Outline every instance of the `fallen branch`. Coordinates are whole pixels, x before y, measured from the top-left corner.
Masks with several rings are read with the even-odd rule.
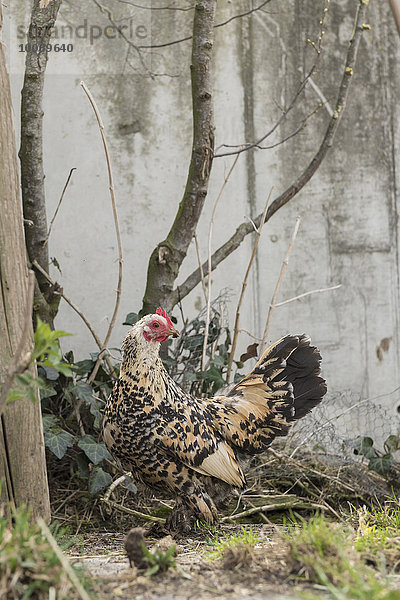
[[[297,235],[301,220],[301,218],[297,216],[296,222],[289,244],[284,260],[282,264],[280,274],[276,285],[268,312],[263,338],[260,349],[260,354],[262,354],[264,350],[267,345],[267,341],[269,330],[270,323],[272,316],[273,311],[276,305],[276,301],[283,279],[286,268],[289,262],[290,255]]]
[[[261,236],[263,226],[273,190],[273,186],[269,193],[262,217],[261,222],[256,234],[256,239],[242,285],[241,293],[238,302],[236,313],[234,328],[234,333],[232,342],[232,346],[229,358],[226,379],[227,383],[230,383],[231,374],[234,356],[236,348],[239,330],[240,312],[241,306],[244,296],[250,272],[254,261]]]
[[[109,184],[109,188],[112,206],[119,257],[118,262],[119,267],[118,272],[118,280],[114,310],[112,316],[101,350],[102,353],[107,346],[113,329],[115,324],[120,302],[122,283],[122,276],[123,260],[122,245],[119,224],[114,188],[110,154],[105,133],[104,125],[98,108],[92,95],[85,83],[81,80],[80,84],[87,96],[94,110],[99,127],[101,135],[106,159]],[[100,366],[102,358],[99,354],[93,370],[88,379],[88,383],[91,383],[94,379]]]
[[[128,472],[116,479],[109,487],[103,497],[104,501],[108,501],[109,500],[112,493],[116,488],[119,484],[123,483],[126,479],[126,477],[132,477],[132,472]]]
[[[230,516],[223,517],[220,521],[225,522],[233,520],[238,520],[245,517],[258,513],[267,512],[271,512],[275,510],[285,510],[294,508],[303,509],[313,508],[317,509],[326,510],[326,506],[319,504],[310,502],[306,502],[298,497],[294,497],[284,502],[280,502],[276,503],[268,504],[258,507],[254,507],[246,510],[240,513]]]
[[[144,520],[156,523],[165,524],[166,519],[145,514],[140,512],[133,509],[128,508],[117,503],[111,500],[103,498],[102,496],[101,501],[113,508],[120,511],[128,514],[133,515]]]

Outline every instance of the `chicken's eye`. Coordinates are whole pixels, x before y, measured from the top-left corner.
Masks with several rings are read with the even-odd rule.
[[[159,323],[155,322],[152,324],[153,329],[154,328],[158,328],[159,327]]]

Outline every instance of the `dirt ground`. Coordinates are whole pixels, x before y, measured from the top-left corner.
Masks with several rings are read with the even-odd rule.
[[[204,535],[177,540],[167,537],[160,540],[150,536],[145,538],[146,544],[151,550],[156,544],[164,550],[175,542],[177,552],[176,561],[177,567],[152,577],[144,576],[144,570],[130,568],[128,559],[124,550],[125,534],[107,533],[83,536],[68,550],[67,554],[74,564],[83,566],[95,578],[97,589],[94,597],[108,599],[113,598],[143,600],[209,600],[216,598],[223,600],[243,599],[260,600],[298,600],[306,589],[295,582],[294,577],[290,574],[291,566],[284,543],[273,528],[266,525],[260,525],[255,527],[261,540],[247,557],[240,547],[227,552],[222,559],[210,559],[209,553],[216,548],[211,546]],[[219,532],[228,535],[239,528],[232,526],[222,525]]]

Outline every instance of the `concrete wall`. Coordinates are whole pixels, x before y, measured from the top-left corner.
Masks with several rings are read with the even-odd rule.
[[[314,295],[275,310],[270,336],[273,340],[288,332],[308,332],[322,351],[330,393],[325,409],[329,415],[359,399],[369,398],[384,406],[389,434],[399,427],[399,316],[398,228],[397,205],[399,198],[399,42],[388,2],[370,2],[368,21],[372,27],[363,36],[348,105],[333,147],[318,173],[296,198],[274,216],[264,230],[257,263],[242,311],[242,327],[261,336],[268,307],[297,214],[303,219],[280,295],[281,300],[315,289],[342,283],[338,291]],[[124,250],[124,278],[121,311],[110,346],[119,346],[126,329],[121,324],[126,313],[140,309],[149,254],[168,231],[184,188],[191,146],[190,41],[142,53],[149,71],[145,71],[134,49],[121,39],[107,39],[103,29],[110,23],[93,2],[64,1],[60,12],[58,41],[75,45],[72,53],[50,53],[45,94],[45,164],[48,214],[52,216],[70,167],[77,167],[52,233],[49,247],[63,273],[51,272],[103,336],[113,308],[117,275],[117,252],[102,145],[94,116],[78,82],[84,77],[101,110],[111,150]],[[253,16],[235,20],[215,32],[215,79],[216,146],[251,141],[269,130],[281,114],[279,107],[287,106],[316,54],[305,39],[317,39],[323,3],[310,0],[274,0]],[[325,107],[309,120],[306,128],[293,139],[270,150],[245,153],[240,158],[218,208],[212,245],[214,250],[231,235],[240,222],[261,212],[271,185],[275,196],[281,193],[306,166],[317,149],[330,117]],[[272,145],[293,131],[319,100],[316,87],[334,107],[357,3],[340,0],[330,3],[320,67],[295,110],[266,143]],[[133,43],[156,44],[189,36],[192,11],[140,10],[116,0],[107,0],[115,20],[128,25],[127,36]],[[10,33],[9,46],[17,129],[24,56],[18,50],[17,27],[28,22],[29,2],[14,0],[3,12]],[[231,322],[253,242],[250,238],[213,274],[214,295],[229,287]],[[57,325],[75,334],[65,342],[79,358],[96,349],[87,330],[68,306],[61,304]],[[202,256],[206,258],[207,232],[212,207],[233,157],[215,160],[207,202],[198,230]],[[218,2],[217,23],[249,9],[253,3],[243,0]],[[192,317],[203,303],[200,287],[182,302],[186,314]],[[182,281],[198,265],[193,243],[178,280]],[[243,333],[240,350],[251,340]],[[377,427],[372,415],[369,428]],[[152,2],[153,9],[166,3]]]

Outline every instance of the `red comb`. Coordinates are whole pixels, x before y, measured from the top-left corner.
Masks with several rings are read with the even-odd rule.
[[[169,327],[173,328],[173,324],[167,312],[163,308],[159,307],[158,307],[156,311],[156,315],[157,314],[164,317],[166,320]]]

